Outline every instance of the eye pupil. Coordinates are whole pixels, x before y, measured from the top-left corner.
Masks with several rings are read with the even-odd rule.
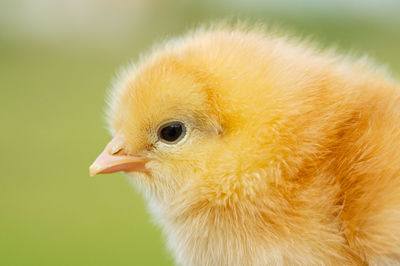
[[[161,139],[162,139],[167,142],[174,142],[176,141],[183,136],[184,131],[184,127],[182,123],[176,122],[172,122],[162,127],[160,134]]]

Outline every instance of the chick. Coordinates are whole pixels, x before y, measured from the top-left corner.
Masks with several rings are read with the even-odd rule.
[[[177,265],[390,265],[400,264],[400,91],[398,83],[366,61],[338,55],[331,51],[319,51],[314,45],[274,33],[266,33],[259,29],[217,26],[199,29],[181,38],[172,40],[160,46],[134,66],[127,68],[115,84],[110,103],[109,124],[114,137],[90,168],[91,174],[125,171],[132,182],[142,191],[149,203],[149,209],[165,232],[169,249],[173,252]]]

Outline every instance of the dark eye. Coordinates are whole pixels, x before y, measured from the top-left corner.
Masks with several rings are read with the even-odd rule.
[[[160,127],[158,134],[159,135],[159,139],[166,143],[171,144],[173,144],[177,142],[181,139],[183,138],[186,133],[186,129],[183,123],[176,121],[175,122],[171,122],[167,123]]]

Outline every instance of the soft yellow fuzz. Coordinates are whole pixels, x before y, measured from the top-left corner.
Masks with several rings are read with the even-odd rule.
[[[126,152],[150,157],[147,167],[150,173],[129,173],[130,178],[145,195],[149,202],[149,208],[164,231],[177,263],[183,265],[391,265],[400,263],[400,89],[398,83],[363,60],[356,60],[330,52],[320,52],[314,46],[281,35],[240,27],[213,27],[195,31],[182,38],[167,42],[144,58],[136,66],[128,68],[116,84],[109,113],[111,130],[126,137]],[[163,144],[157,137],[157,128],[167,121],[184,121],[188,130],[183,140],[173,145]]]

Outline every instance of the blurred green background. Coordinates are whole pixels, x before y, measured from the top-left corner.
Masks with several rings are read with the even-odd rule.
[[[172,265],[173,261],[164,247],[161,232],[151,221],[142,199],[121,174],[106,175],[93,178],[88,177],[88,167],[102,149],[109,138],[103,119],[104,99],[113,74],[118,67],[137,57],[157,41],[180,34],[191,27],[211,20],[229,17],[278,25],[302,36],[311,36],[325,47],[335,45],[341,50],[361,55],[368,54],[388,67],[398,78],[400,70],[400,0],[316,1],[259,1],[255,0],[219,1],[148,1],[42,0],[4,1],[0,3],[0,118],[1,124],[0,145],[0,265]]]

